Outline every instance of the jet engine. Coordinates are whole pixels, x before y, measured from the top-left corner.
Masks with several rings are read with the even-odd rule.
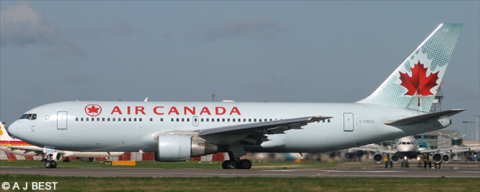
[[[155,161],[181,161],[188,160],[192,157],[196,157],[216,153],[218,150],[218,146],[214,144],[208,142],[201,138],[194,136],[189,135],[171,134],[167,134],[163,135],[158,135],[158,151],[155,155]]]
[[[381,164],[383,161],[383,154],[381,153],[377,153],[375,154],[374,154],[373,158],[375,163],[377,164]]]
[[[444,163],[448,163],[450,159],[450,155],[448,154],[443,154],[442,157],[442,162]]]
[[[93,162],[94,161],[94,157],[77,157],[77,159],[79,159],[83,162]]]
[[[61,160],[62,160],[63,156],[63,154],[62,153],[54,152],[52,155],[52,160],[53,160],[57,162]]]
[[[391,159],[393,163],[397,163],[401,160],[400,159],[399,155],[395,154],[393,155],[392,155]]]
[[[441,163],[442,161],[442,155],[439,153],[435,153],[432,157],[433,162],[436,163]]]

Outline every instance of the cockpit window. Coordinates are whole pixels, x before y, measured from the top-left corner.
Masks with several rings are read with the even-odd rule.
[[[21,116],[20,119],[21,119],[36,120],[37,116],[36,114],[25,114]]]

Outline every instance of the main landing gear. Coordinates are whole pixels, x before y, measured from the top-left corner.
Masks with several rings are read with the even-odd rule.
[[[46,155],[45,159],[44,157],[45,163],[45,167],[48,168],[56,168],[57,166],[57,162],[53,160],[51,153],[50,155]]]
[[[247,159],[239,160],[241,159],[237,159],[235,160],[227,160],[222,163],[222,168],[225,169],[250,169],[252,165],[251,161]]]

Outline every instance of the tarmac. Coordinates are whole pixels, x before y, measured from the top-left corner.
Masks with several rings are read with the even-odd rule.
[[[437,177],[458,178],[480,178],[480,168],[470,168],[454,167],[438,169],[406,168],[364,168],[343,169],[327,168],[284,169],[270,170],[260,170],[252,169],[248,170],[234,169],[230,170],[218,169],[176,169],[142,168],[65,168],[59,167],[52,169],[48,169],[41,167],[0,167],[0,174],[19,174],[34,175],[57,176],[92,177],[156,177],[160,178],[165,177],[182,177],[186,178],[191,177],[285,177],[289,178],[300,177],[388,177],[419,178],[433,178]]]

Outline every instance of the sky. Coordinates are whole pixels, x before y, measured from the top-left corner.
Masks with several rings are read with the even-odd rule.
[[[0,44],[0,120],[10,124],[28,110],[40,105],[58,101],[101,100],[143,101],[147,97],[152,101],[211,101],[210,94],[216,94],[215,100],[286,102],[354,102],[369,96],[440,23],[465,23],[451,59],[449,67],[444,77],[442,89],[444,96],[442,109],[466,108],[466,111],[452,117],[453,123],[447,130],[458,130],[463,136],[466,127],[469,141],[474,124],[462,121],[475,122],[474,115],[480,115],[480,1],[363,1],[359,2],[351,1],[1,1]]]

